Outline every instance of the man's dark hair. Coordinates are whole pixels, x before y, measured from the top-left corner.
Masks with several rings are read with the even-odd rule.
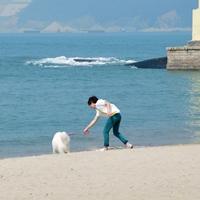
[[[99,99],[95,96],[91,96],[88,100],[88,103],[89,107],[92,103],[96,103],[98,100]]]

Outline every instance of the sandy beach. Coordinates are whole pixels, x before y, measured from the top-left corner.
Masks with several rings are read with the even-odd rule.
[[[128,149],[118,150],[112,150],[104,152],[97,151],[73,153],[62,155],[47,155],[7,159],[0,160],[0,199],[17,200],[40,199],[38,200],[51,199],[67,199],[74,200],[103,199],[120,200],[124,199],[153,200],[165,200],[169,199],[180,200],[200,200],[200,160],[199,156],[200,150],[200,145],[179,145],[177,146],[151,147],[147,148]]]

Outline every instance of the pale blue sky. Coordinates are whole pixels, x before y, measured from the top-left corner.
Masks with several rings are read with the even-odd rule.
[[[91,15],[96,21],[101,22],[110,20],[114,20],[125,17],[134,18],[132,17],[140,16],[141,19],[149,20],[149,24],[154,23],[157,17],[171,11],[176,10],[177,14],[183,19],[180,22],[180,26],[187,26],[191,25],[192,10],[198,7],[198,0],[55,0],[33,0],[30,6],[25,10],[21,14],[24,20],[47,20],[64,21],[69,20],[80,17],[84,15]]]

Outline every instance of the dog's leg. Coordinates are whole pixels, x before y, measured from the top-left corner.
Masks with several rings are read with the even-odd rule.
[[[57,151],[53,150],[53,154],[56,154],[56,152]]]
[[[58,150],[60,154],[65,154],[65,151],[62,147],[58,149]]]
[[[58,153],[58,149],[57,148],[53,148],[53,154],[54,154]]]

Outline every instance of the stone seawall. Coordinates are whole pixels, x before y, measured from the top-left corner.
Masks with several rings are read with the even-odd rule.
[[[167,59],[167,69],[170,70],[200,70],[200,46],[191,46],[187,45],[189,46],[177,47],[168,47],[167,50],[168,54]]]

